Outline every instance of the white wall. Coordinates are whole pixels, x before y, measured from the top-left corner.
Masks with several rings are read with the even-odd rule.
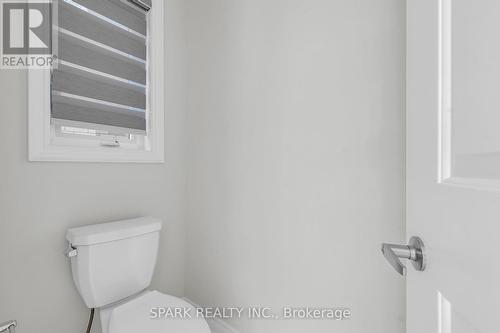
[[[404,1],[398,0],[168,0],[167,5],[167,63],[166,165],[27,163],[26,76],[21,72],[0,70],[0,300],[0,320],[19,319],[21,332],[75,332],[84,328],[88,313],[73,286],[68,260],[63,256],[65,229],[77,225],[141,215],[157,215],[165,220],[160,256],[153,287],[179,296],[184,294],[192,300],[205,305],[281,306],[351,306],[354,318],[346,322],[286,322],[241,320],[230,322],[243,333],[347,332],[402,333],[404,322],[404,283],[381,258],[379,246],[382,241],[403,241],[403,199]],[[188,127],[189,147],[184,164],[184,125]],[[189,96],[188,121],[184,124],[186,92]],[[186,54],[183,28],[187,27],[188,49]],[[184,68],[189,64],[187,93]],[[186,205],[184,199],[186,175],[188,180]],[[187,252],[184,278],[184,248]]]
[[[184,286],[183,266],[184,258],[184,205],[183,201],[185,184],[184,163],[185,74],[183,15],[183,0],[169,0],[166,7],[167,29],[167,60],[166,165],[39,163],[27,163],[27,141],[26,72],[11,70],[0,70],[0,280],[0,322],[9,319],[18,319],[20,332],[32,333],[39,332],[69,333],[85,331],[89,313],[73,285],[68,259],[63,254],[65,247],[65,232],[69,227],[142,215],[160,216],[164,221],[161,248],[153,287],[182,297]],[[99,331],[97,322],[94,332]]]
[[[320,321],[291,321],[235,320],[230,323],[243,333],[343,332],[400,333],[404,331],[404,280],[391,269],[381,256],[380,243],[384,241],[403,242],[404,110],[405,2],[400,0],[188,0],[187,18],[189,55],[188,172],[186,297],[202,305],[237,306],[271,306],[278,310],[283,306],[351,307],[354,318],[344,322]]]

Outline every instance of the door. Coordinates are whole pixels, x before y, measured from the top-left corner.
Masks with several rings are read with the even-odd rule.
[[[407,288],[407,333],[500,333],[500,263],[498,259],[500,228],[500,0],[407,0],[407,32],[408,38],[407,61],[407,235],[419,235],[425,242],[428,261],[426,270],[421,273],[408,267]]]

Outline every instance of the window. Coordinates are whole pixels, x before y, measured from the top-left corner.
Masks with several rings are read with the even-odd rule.
[[[56,57],[51,70],[29,69],[29,153],[31,161],[144,162],[163,162],[163,141],[164,97],[163,0],[60,0],[53,3],[53,52]]]

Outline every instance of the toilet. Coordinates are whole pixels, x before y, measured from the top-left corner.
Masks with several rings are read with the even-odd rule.
[[[156,263],[160,232],[162,225],[160,220],[152,216],[115,222],[91,225],[69,229],[66,236],[69,246],[67,254],[71,259],[71,265],[73,280],[79,293],[88,308],[95,308],[99,310],[103,333],[211,333],[204,318],[197,316],[194,306],[179,298],[147,289],[150,285]],[[179,318],[163,316],[159,318],[152,315],[154,309],[188,309],[186,312],[192,315]]]

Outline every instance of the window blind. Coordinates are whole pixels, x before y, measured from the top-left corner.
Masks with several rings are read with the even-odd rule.
[[[147,13],[151,6],[151,0],[60,0],[57,7],[58,13],[57,25],[58,47],[57,67],[52,70],[51,89],[52,104],[51,113],[52,121],[56,123],[68,124],[82,123],[87,128],[118,130],[122,132],[141,134],[146,134],[147,65]]]

